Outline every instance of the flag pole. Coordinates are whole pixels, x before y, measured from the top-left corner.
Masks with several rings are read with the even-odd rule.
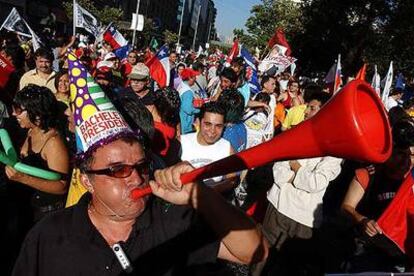
[[[136,20],[133,32],[132,47],[135,47],[136,34],[136,30],[138,25],[138,16],[139,12],[140,0],[137,0],[136,13]]]
[[[181,14],[179,29],[178,37],[177,46],[178,47],[180,43],[180,40],[182,29],[183,18],[185,6],[186,0],[183,0],[183,4]]]
[[[76,34],[76,0],[73,0],[73,36],[77,35]]]

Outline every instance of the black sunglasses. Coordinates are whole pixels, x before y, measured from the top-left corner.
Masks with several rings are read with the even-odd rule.
[[[84,172],[88,174],[105,175],[117,178],[124,178],[128,177],[132,174],[133,170],[136,170],[139,175],[142,176],[149,176],[150,172],[150,167],[151,167],[149,162],[145,161],[146,162],[142,162],[135,164],[131,165],[123,164],[116,165],[105,169],[95,170],[87,170]]]

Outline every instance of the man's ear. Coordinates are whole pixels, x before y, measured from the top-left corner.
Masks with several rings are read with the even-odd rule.
[[[198,117],[194,120],[193,125],[197,132],[199,131],[201,122],[200,123],[200,119]]]
[[[81,173],[80,176],[80,181],[81,183],[84,187],[85,188],[92,194],[93,194],[94,190],[93,186],[90,179],[87,175],[88,174]]]

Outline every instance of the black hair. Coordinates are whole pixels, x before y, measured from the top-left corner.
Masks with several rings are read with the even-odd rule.
[[[162,122],[163,122],[170,126],[175,127],[180,121],[179,113],[181,102],[179,94],[175,89],[169,87],[165,87],[167,88],[160,89],[155,92],[155,96],[154,105],[161,118]]]
[[[262,78],[260,83],[261,87],[264,87],[264,84],[268,82],[271,78],[276,80],[276,78],[274,76],[264,75]]]
[[[392,134],[394,145],[395,146],[399,148],[405,149],[414,146],[414,126],[412,121],[403,119],[397,122],[395,122],[392,128]]]
[[[410,117],[402,107],[398,106],[393,106],[388,112],[388,116],[391,127],[393,127],[395,123],[399,122],[402,120],[410,120]]]
[[[58,89],[59,81],[62,76],[68,74],[68,71],[65,69],[63,69],[57,73],[56,74],[54,78],[54,85],[56,89]]]
[[[411,98],[409,99],[405,101],[404,100],[403,107],[403,108],[407,110],[413,107],[414,105],[414,98]]]
[[[13,104],[14,106],[24,108],[27,112],[30,121],[34,124],[38,125],[42,130],[47,131],[52,128],[57,128],[59,120],[65,117],[64,114],[60,114],[58,107],[58,102],[55,96],[49,88],[36,85],[30,84],[17,93],[14,99]]]
[[[235,57],[231,62],[232,65],[235,64],[239,66],[243,66],[244,64],[244,59],[241,57]]]
[[[213,113],[222,115],[224,119],[224,123],[226,120],[226,110],[222,103],[216,102],[208,102],[201,107],[199,117],[201,119],[204,117],[205,113]]]
[[[244,111],[244,99],[242,95],[236,90],[238,89],[227,89],[222,92],[217,102],[224,106],[226,113],[225,117],[225,121],[229,123],[235,123],[239,122],[242,118]]]
[[[192,69],[196,71],[203,70],[204,68],[204,66],[201,62],[197,61],[198,62],[194,62],[192,65]]]
[[[36,50],[34,54],[34,58],[37,59],[39,57],[44,58],[50,61],[51,62],[53,62],[54,58],[54,57],[51,51],[45,48],[40,48]]]
[[[12,45],[4,48],[3,50],[7,56],[10,56],[14,67],[17,69],[23,69],[25,65],[25,55],[24,51],[20,46],[16,45]]]
[[[180,62],[181,63],[178,63],[176,67],[179,68],[177,67],[182,67],[186,68],[186,65],[184,63]]]
[[[390,93],[389,92],[389,96],[392,96],[400,94],[404,94],[404,90],[402,88],[398,87],[393,89],[392,89]]]
[[[236,73],[232,68],[227,67],[223,69],[220,74],[220,77],[223,77],[229,79],[232,83],[236,83],[238,79],[238,77]]]
[[[293,83],[297,83],[298,84],[298,88],[300,88],[300,84],[299,81],[295,80],[297,79],[292,79],[291,80],[290,79],[288,83],[288,87]]]
[[[258,101],[264,103],[269,104],[269,103],[271,99],[269,94],[267,93],[261,92],[257,94],[256,95],[254,99],[256,101]]]
[[[321,107],[330,99],[331,95],[327,93],[323,92],[316,92],[314,93],[308,97],[308,103],[313,100],[319,101],[321,103]]]
[[[308,103],[312,100],[312,95],[316,93],[324,93],[322,90],[321,86],[320,86],[315,83],[308,83],[304,88],[304,100],[307,104]]]

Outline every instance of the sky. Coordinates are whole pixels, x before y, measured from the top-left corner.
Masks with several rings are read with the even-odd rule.
[[[250,11],[252,6],[256,4],[260,4],[262,0],[214,0],[215,6],[217,9],[216,27],[217,31],[220,36],[220,39],[224,40],[228,37],[232,37],[233,29],[237,28],[241,28],[245,29],[245,24],[248,17],[250,17]]]

